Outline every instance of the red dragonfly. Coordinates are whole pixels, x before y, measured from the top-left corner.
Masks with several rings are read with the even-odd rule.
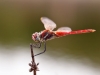
[[[72,31],[70,27],[63,27],[59,28],[55,31],[52,30],[57,27],[56,26],[56,25],[53,21],[46,17],[41,17],[41,20],[44,25],[45,28],[46,29],[40,32],[36,32],[32,34],[32,39],[36,42],[37,42],[39,43],[32,46],[36,48],[38,47],[39,49],[41,46],[41,42],[44,42],[44,48],[45,48],[43,52],[40,53],[35,55],[36,56],[41,54],[45,52],[46,50],[46,41],[49,40],[56,38],[57,38],[68,35],[75,34],[77,34],[88,33],[97,31],[93,29],[88,29],[80,30]]]

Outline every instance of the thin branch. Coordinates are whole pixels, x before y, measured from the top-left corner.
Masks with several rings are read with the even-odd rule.
[[[40,64],[38,62],[36,65],[35,61],[33,49],[33,45],[31,43],[30,45],[31,53],[32,61],[33,62],[29,63],[30,68],[31,67],[29,71],[32,72],[33,70],[33,75],[36,75],[36,71],[39,71],[37,66]]]

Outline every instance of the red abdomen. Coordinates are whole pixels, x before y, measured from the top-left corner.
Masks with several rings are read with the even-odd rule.
[[[73,34],[77,34],[88,33],[96,31],[97,30],[91,29],[83,29],[85,30],[80,30],[68,32],[63,32],[57,31],[55,34],[59,37],[68,35]]]

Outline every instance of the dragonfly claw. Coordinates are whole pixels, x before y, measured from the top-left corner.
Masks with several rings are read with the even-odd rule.
[[[36,48],[40,48],[41,47],[41,43],[40,42],[38,43],[32,44],[32,47]]]

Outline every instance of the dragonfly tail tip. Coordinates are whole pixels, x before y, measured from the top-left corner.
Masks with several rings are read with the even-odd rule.
[[[92,32],[95,32],[97,30],[93,29],[92,28]]]

